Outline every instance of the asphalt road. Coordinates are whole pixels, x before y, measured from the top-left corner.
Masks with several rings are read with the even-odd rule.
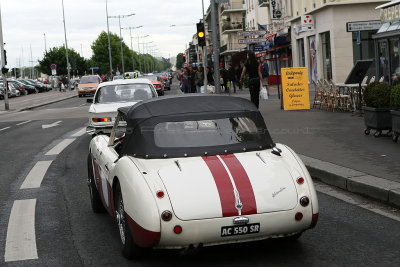
[[[295,243],[287,243],[268,241],[205,248],[194,255],[182,255],[176,251],[160,250],[151,251],[139,261],[128,261],[123,258],[119,250],[119,237],[116,225],[106,213],[100,215],[92,213],[89,202],[89,194],[86,182],[87,176],[86,159],[90,137],[86,135],[73,135],[83,129],[86,123],[88,106],[85,99],[75,98],[33,110],[17,114],[0,116],[0,138],[1,142],[0,165],[0,252],[0,265],[13,266],[166,266],[267,266],[400,266],[400,217],[395,210],[323,185],[317,185],[320,208],[320,219],[316,228],[308,231]],[[37,252],[37,259],[5,262],[7,232],[12,208],[16,200],[31,200],[36,198],[35,221],[35,236]],[[39,188],[24,189],[20,188],[28,174],[38,161],[52,161]],[[74,141],[59,154],[45,155],[53,148],[66,139]],[[165,94],[177,93],[176,79],[172,91]],[[58,126],[43,128],[53,124]]]

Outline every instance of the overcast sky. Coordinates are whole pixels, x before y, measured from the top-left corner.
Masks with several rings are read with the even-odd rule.
[[[62,16],[62,0],[42,0],[38,1],[30,0],[0,0],[3,32],[3,37],[6,44],[8,67],[12,67],[22,65],[31,66],[31,47],[34,64],[43,57],[45,49],[44,33],[46,38],[47,49],[64,45],[64,32]],[[142,25],[143,27],[132,32],[132,36],[143,35],[150,35],[145,41],[153,41],[160,51],[160,55],[165,57],[174,56],[178,53],[184,51],[185,47],[196,32],[196,24],[202,16],[202,0],[108,0],[108,8],[109,16],[121,15],[135,13],[136,15],[121,20],[121,27],[136,27]],[[105,0],[64,0],[68,47],[74,49],[86,58],[91,58],[91,45],[100,33],[107,30]],[[110,32],[119,33],[118,19],[109,18]],[[130,47],[129,30],[122,30],[122,35],[125,42]],[[169,27],[171,24],[181,25],[188,24],[194,24],[190,26]],[[133,39],[134,43],[134,50],[137,51],[137,39]],[[205,10],[209,5],[209,0],[204,0]]]

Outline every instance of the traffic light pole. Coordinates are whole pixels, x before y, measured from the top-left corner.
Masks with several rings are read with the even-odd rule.
[[[220,80],[219,59],[219,48],[217,32],[217,22],[216,17],[217,19],[217,13],[215,0],[210,0],[211,10],[211,16],[212,36],[213,49],[214,57],[214,78],[215,90],[216,94],[220,94]]]
[[[203,57],[203,64],[204,82],[204,89],[206,93],[207,91],[207,86],[208,82],[207,77],[207,48],[206,44],[203,48],[203,53],[202,51]],[[202,0],[202,9],[203,19],[203,23],[205,26],[205,21],[204,4],[204,0]],[[206,31],[204,31],[204,37],[206,41]]]
[[[5,60],[4,47],[3,36],[2,27],[1,10],[1,6],[0,9],[0,43],[1,61],[1,69],[5,68]],[[2,75],[4,87],[4,94],[5,110],[9,110],[9,106],[8,93],[7,79],[6,75],[2,70]]]

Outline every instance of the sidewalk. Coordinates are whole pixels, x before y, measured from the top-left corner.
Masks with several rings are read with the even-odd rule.
[[[77,91],[73,90],[73,91],[62,92],[56,91],[51,91],[42,93],[26,95],[27,96],[14,97],[9,99],[9,104],[10,110],[5,111],[5,107],[4,100],[0,100],[0,115],[5,114],[27,110],[38,107],[54,103],[65,100],[70,98],[77,97]]]
[[[269,100],[260,102],[260,110],[263,115],[273,140],[277,143],[286,144],[299,153],[314,179],[318,179],[325,183],[339,187],[345,190],[366,196],[393,206],[400,207],[400,144],[394,143],[390,137],[383,137],[375,138],[372,134],[367,137],[364,133],[365,126],[363,118],[348,112],[334,112],[316,109],[301,111],[285,111],[280,109],[280,103],[275,85],[271,87],[271,96]],[[313,88],[310,88],[310,99],[313,99]],[[241,97],[249,97],[241,93]]]

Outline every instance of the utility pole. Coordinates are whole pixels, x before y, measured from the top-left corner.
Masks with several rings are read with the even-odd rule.
[[[70,87],[70,67],[68,55],[68,47],[66,33],[65,16],[64,9],[64,5],[63,0],[62,1],[63,16],[64,32],[65,38],[66,54],[67,67],[68,77],[68,90],[72,89]]]
[[[137,27],[120,28],[123,29],[129,29],[130,35],[131,48],[132,52],[132,61],[133,67],[132,71],[135,71],[134,60],[134,53],[132,40],[133,36],[132,38],[132,34],[131,30],[134,29],[142,28],[144,26],[139,26]],[[140,63],[140,60],[139,61]]]
[[[7,78],[6,73],[3,72],[3,67],[4,69],[6,64],[5,59],[4,47],[3,36],[2,26],[1,11],[1,6],[0,8],[0,43],[1,61],[1,65],[3,82],[4,90],[4,94],[5,110],[9,110],[8,89],[9,91],[7,84]]]
[[[215,79],[214,80],[216,93],[220,95],[220,81],[219,60],[219,47],[218,42],[216,12],[216,5],[215,0],[210,0],[211,10],[211,18],[212,34],[212,38],[214,57],[214,75]]]
[[[110,71],[110,73],[111,77],[113,73],[112,66],[112,59],[111,50],[110,37],[109,26],[109,22],[108,17],[109,19],[108,12],[108,7],[107,0],[106,1],[106,12],[107,24],[108,40],[109,59]]]
[[[44,38],[45,50],[46,54],[47,52],[47,46],[46,41],[46,37],[45,33],[43,33]]]

